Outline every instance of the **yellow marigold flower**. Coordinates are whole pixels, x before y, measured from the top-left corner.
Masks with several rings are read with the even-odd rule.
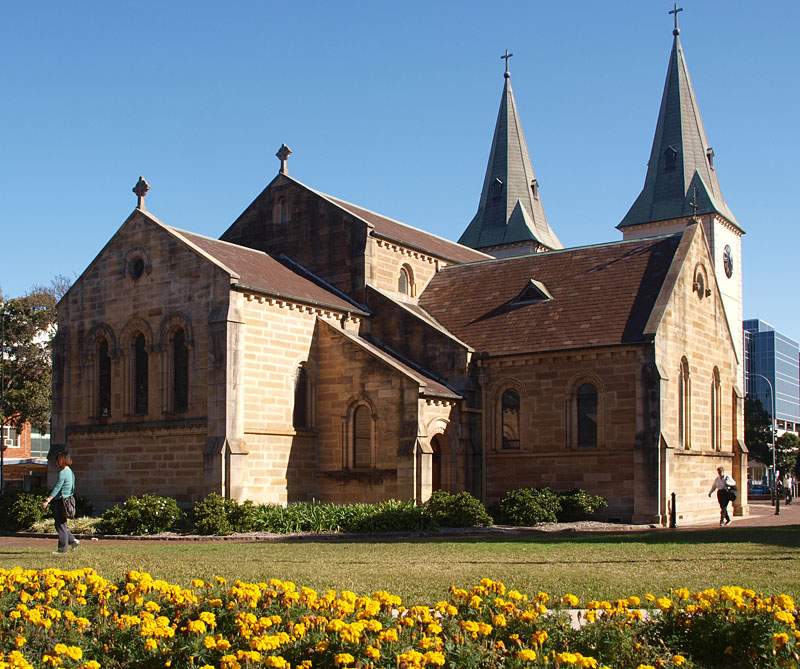
[[[283,669],[288,669],[292,665],[281,656],[269,656],[264,659],[265,666],[274,668]],[[304,662],[304,664],[300,666],[306,666]],[[310,661],[308,666],[311,666]]]
[[[188,622],[187,628],[189,632],[194,633],[199,635],[207,633],[207,627],[205,623],[201,620],[193,620]]]
[[[318,652],[324,652],[329,646],[329,642],[325,641],[320,641],[322,642],[318,642],[315,646],[315,650]]]
[[[396,629],[390,629],[380,632],[378,636],[379,641],[384,642],[397,642],[399,637]]]
[[[501,614],[498,614],[493,617],[492,622],[495,627],[505,627],[507,623],[505,616]],[[441,632],[441,627],[440,630]]]
[[[15,638],[14,642],[16,647],[20,648],[26,644],[27,640],[26,638],[18,634]]]
[[[157,641],[153,638],[148,638],[145,642],[144,646],[146,651],[152,651],[156,650],[157,646]]]
[[[795,605],[793,599],[789,596],[785,594],[782,594],[777,597],[776,601],[777,605],[786,610],[795,610]]]
[[[90,660],[82,665],[81,669],[100,669],[101,665],[96,661],[94,660]]]
[[[544,630],[537,630],[532,636],[533,642],[540,646],[546,641],[549,637],[548,633]]]
[[[206,649],[212,649],[216,648],[217,642],[215,638],[210,636],[206,636],[203,640],[203,644]]]
[[[567,594],[562,597],[562,603],[574,608],[579,604],[579,599],[575,595]]]
[[[679,588],[679,589],[675,591],[675,595],[680,599],[683,600],[688,599],[690,595],[690,591],[686,588]]]
[[[651,602],[655,600],[655,596],[649,593],[647,593],[646,595],[645,593],[645,598],[647,601],[651,601]]]
[[[549,600],[550,598],[548,594],[544,592],[541,592],[537,593],[536,598],[539,602],[544,603],[546,604]]]
[[[426,630],[428,633],[436,635],[436,634],[440,634],[442,631],[442,627],[439,625],[435,623],[429,623],[427,626]]]
[[[584,618],[587,622],[594,623],[597,619],[597,611],[595,610],[587,610],[584,614]]]
[[[638,665],[637,669],[654,669],[656,668],[652,665],[649,665],[641,664],[639,665]]]
[[[425,665],[444,666],[445,662],[445,657],[443,653],[439,651],[430,651],[424,654],[423,661]]]
[[[62,655],[66,653],[67,649],[67,648],[66,644],[61,643],[57,643],[54,648],[54,652],[59,655]]]
[[[380,656],[380,650],[372,646],[368,646],[363,653],[369,658],[374,659],[378,659]]]
[[[772,635],[772,642],[779,647],[787,645],[789,641],[789,637],[787,633],[777,633]]]
[[[334,662],[336,666],[341,666],[353,663],[355,660],[354,656],[348,653],[341,653],[334,656]]]
[[[657,607],[664,611],[669,610],[673,605],[672,599],[665,597],[660,597],[656,602]]]
[[[566,664],[575,664],[577,661],[577,657],[575,654],[568,652],[563,652],[555,654],[555,658],[558,662]]]
[[[576,653],[576,660],[575,665],[584,669],[597,669],[598,664],[596,659],[592,657],[588,656],[584,656],[579,653]]]
[[[686,662],[686,660],[684,656],[680,655],[675,655],[672,659],[673,664],[677,666],[683,666]]]
[[[636,596],[630,596],[629,598],[628,596],[628,601],[631,606],[639,606],[641,602],[640,598]]]
[[[522,649],[517,652],[516,656],[520,659],[527,662],[534,662],[537,656],[535,651],[528,649]]]

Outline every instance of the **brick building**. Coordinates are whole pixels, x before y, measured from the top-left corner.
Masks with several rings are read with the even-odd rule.
[[[280,147],[281,171],[217,240],[167,226],[145,209],[146,182],[137,183],[138,206],[60,302],[54,358],[53,450],[69,447],[85,493],[102,509],[135,493],[158,492],[188,505],[211,492],[259,502],[425,500],[434,489],[468,490],[488,502],[522,486],[580,487],[609,499],[608,517],[650,523],[667,523],[671,493],[676,492],[680,519],[713,518],[718,512],[705,495],[718,464],[742,481],[748,460],[743,443],[740,338],[741,303],[740,228],[724,202],[676,31],[644,190],[622,222],[623,241],[565,250],[547,221],[506,69],[500,109],[477,213],[457,244],[317,191],[288,175],[288,147]],[[737,513],[746,513],[746,497],[737,501]]]

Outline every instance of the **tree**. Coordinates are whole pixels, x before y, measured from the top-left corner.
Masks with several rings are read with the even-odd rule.
[[[798,455],[800,452],[800,437],[790,432],[786,432],[776,439],[776,445],[778,468],[782,473],[791,472],[797,470],[798,460]]]
[[[3,425],[12,425],[19,428],[26,422],[42,432],[48,432],[51,406],[51,352],[56,320],[55,295],[47,289],[38,288],[25,297],[5,300],[0,311],[2,331],[2,400],[0,404],[0,419]]]
[[[753,398],[748,394],[745,398],[745,414],[744,418],[745,428],[745,443],[750,453],[750,457],[767,466],[772,466],[773,461],[772,444],[772,416],[764,407],[761,401],[757,398]]]

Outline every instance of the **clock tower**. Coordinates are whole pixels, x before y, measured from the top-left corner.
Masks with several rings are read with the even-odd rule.
[[[739,378],[741,384],[743,367],[741,239],[744,231],[723,199],[714,158],[714,151],[708,143],[680,41],[676,13],[681,10],[676,6],[672,13],[675,17],[674,37],[663,95],[644,185],[640,194],[618,226],[626,239],[681,231],[692,219],[701,222],[709,245],[716,277],[739,362]]]

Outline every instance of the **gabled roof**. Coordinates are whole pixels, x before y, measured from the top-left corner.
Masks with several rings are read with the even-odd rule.
[[[419,299],[420,306],[457,337],[474,348],[476,352],[496,356],[534,352],[626,344],[648,341],[644,329],[662,286],[682,235],[676,234],[576,248],[445,268],[433,277]],[[531,303],[513,304],[514,299],[533,279],[545,286],[553,298]]]
[[[478,249],[525,242],[534,242],[549,249],[561,249],[562,245],[547,221],[511,87],[510,77],[507,72],[486,172],[477,213],[459,239],[459,243]]]
[[[430,255],[457,262],[471,262],[488,258],[486,254],[469,247],[421,230],[363,208],[335,197],[319,193],[331,202],[373,226],[373,235],[407,246],[414,249],[426,252]]]
[[[353,301],[333,287],[326,287],[326,283],[303,268],[303,276],[275,258],[261,251],[214,239],[159,223],[174,235],[202,252],[231,274],[232,285],[270,295],[315,306],[332,308],[336,310],[367,315],[364,307]]]
[[[621,228],[653,222],[693,216],[693,203],[697,205],[697,214],[717,213],[739,228],[738,224],[723,198],[716,170],[713,164],[713,153],[707,139],[678,34],[676,29],[652,148],[644,185],[641,193],[617,227]]]
[[[421,397],[436,397],[450,399],[462,399],[460,395],[443,383],[419,369],[412,366],[387,350],[351,332],[335,327],[326,321],[319,321],[327,324],[331,330],[359,347],[376,359],[400,373],[419,385]]]

